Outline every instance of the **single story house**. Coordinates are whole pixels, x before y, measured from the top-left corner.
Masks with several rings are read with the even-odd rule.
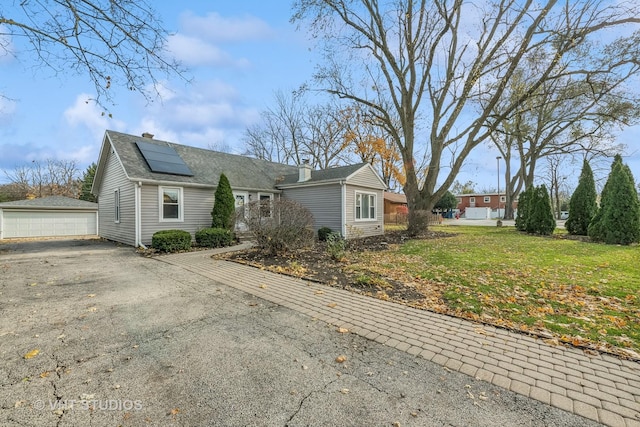
[[[400,193],[384,192],[384,213],[385,223],[391,223],[406,222],[408,209],[406,195]]]
[[[107,130],[103,139],[92,189],[99,202],[99,228],[101,237],[134,246],[149,245],[154,232],[165,229],[181,229],[193,234],[198,230],[210,226],[215,191],[221,173],[225,174],[229,180],[238,208],[251,201],[284,198],[294,200],[309,209],[314,218],[314,228],[328,227],[348,238],[384,234],[383,211],[383,192],[387,187],[370,165],[366,163],[313,171],[309,165],[291,166],[248,157],[192,147],[154,139],[149,133],[138,136]]]
[[[0,239],[13,238],[42,237],[65,236],[98,235],[98,204],[62,196],[52,196],[50,197],[0,203]]]

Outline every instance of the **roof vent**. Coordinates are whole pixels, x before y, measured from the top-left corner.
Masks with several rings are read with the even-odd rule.
[[[155,135],[147,132],[143,132],[145,133],[142,133],[142,137],[150,139],[153,139],[154,136]]]

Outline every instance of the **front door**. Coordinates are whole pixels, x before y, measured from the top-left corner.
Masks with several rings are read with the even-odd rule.
[[[237,214],[239,210],[242,210],[242,216],[237,219],[235,227],[236,231],[246,231],[247,227],[246,223],[241,218],[246,218],[247,212],[247,204],[249,200],[249,196],[248,192],[232,192],[235,200],[235,209]]]

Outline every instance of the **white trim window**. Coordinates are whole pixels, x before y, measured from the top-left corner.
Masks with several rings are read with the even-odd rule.
[[[376,193],[369,193],[355,192],[355,219],[363,221],[366,220],[376,220]]]
[[[491,196],[484,196],[484,203],[490,203],[491,201]]]
[[[506,202],[506,196],[500,196],[500,202]]]
[[[121,190],[118,189],[114,190],[114,223],[120,223],[121,218],[120,199],[120,191]]]
[[[159,187],[159,204],[160,222],[183,222],[183,192],[181,187]]]

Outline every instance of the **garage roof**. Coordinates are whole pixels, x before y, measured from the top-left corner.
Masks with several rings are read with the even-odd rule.
[[[49,209],[72,210],[98,210],[98,204],[96,203],[86,201],[62,196],[51,196],[49,197],[0,203],[0,208],[13,209]]]

